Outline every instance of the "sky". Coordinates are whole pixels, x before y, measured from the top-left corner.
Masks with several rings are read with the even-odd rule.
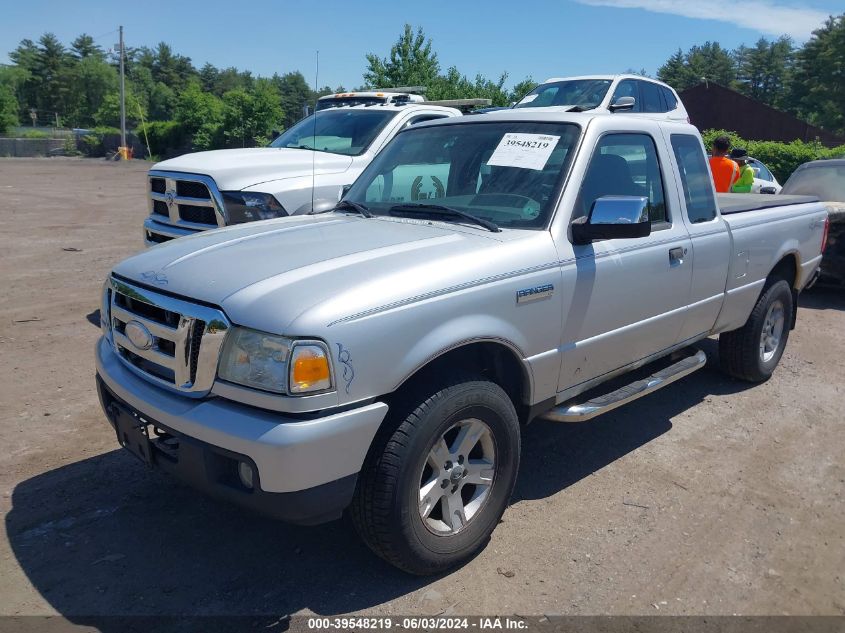
[[[36,40],[45,32],[53,32],[66,44],[85,31],[106,49],[116,45],[118,25],[124,25],[126,46],[153,46],[161,41],[169,43],[177,53],[190,57],[198,68],[208,61],[218,67],[234,66],[263,76],[300,70],[313,85],[319,50],[319,86],[354,88],[362,84],[367,52],[385,57],[407,23],[420,28],[431,38],[443,70],[453,65],[472,79],[478,72],[493,80],[508,72],[507,87],[529,76],[538,82],[553,76],[612,73],[643,69],[652,75],[675,51],[711,40],[730,50],[741,44],[752,45],[762,36],[772,39],[786,33],[800,44],[830,16],[844,13],[843,0],[809,0],[802,2],[747,0],[719,3],[715,0],[509,0],[442,1],[282,0],[182,0],[129,2],[113,0],[30,0],[6,4],[0,22],[0,63],[9,63],[7,55],[24,37]]]

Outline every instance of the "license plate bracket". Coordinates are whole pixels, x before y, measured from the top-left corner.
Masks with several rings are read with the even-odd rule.
[[[131,453],[149,467],[153,465],[153,448],[148,433],[148,423],[116,403],[112,403],[111,407],[114,413],[115,427],[119,443]]]

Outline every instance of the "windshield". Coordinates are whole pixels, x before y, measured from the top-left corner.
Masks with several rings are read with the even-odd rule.
[[[593,109],[599,106],[604,98],[612,82],[608,79],[584,79],[580,80],[569,80],[542,84],[529,93],[518,103],[514,106],[515,108],[561,106],[567,105],[578,106],[585,110]]]
[[[824,201],[832,201],[845,202],[845,163],[836,165],[822,165],[806,168],[793,174],[786,183],[780,193],[784,194],[813,195]]]
[[[379,133],[399,111],[393,110],[330,110],[318,112],[300,121],[282,134],[271,143],[271,147],[286,148],[313,149],[337,154],[356,155],[363,153]]]
[[[376,158],[356,181],[344,199],[366,206],[372,214],[389,215],[401,208],[402,214],[412,218],[407,209],[416,205],[437,205],[449,207],[494,223],[503,228],[545,228],[552,212],[562,181],[571,161],[572,151],[581,130],[575,124],[536,122],[477,123],[410,128],[398,135]]]
[[[379,105],[387,102],[387,97],[363,96],[355,96],[353,97],[334,97],[327,99],[318,99],[316,106],[316,110],[318,111],[336,107],[359,105]]]

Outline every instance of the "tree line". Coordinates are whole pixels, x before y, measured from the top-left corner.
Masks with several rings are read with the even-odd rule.
[[[303,107],[316,97],[300,72],[291,72],[264,78],[233,68],[219,69],[209,63],[197,69],[188,57],[176,53],[164,42],[155,47],[128,48],[125,52],[126,120],[130,129],[149,124],[153,133],[177,129],[194,149],[251,145],[262,142],[275,129],[290,125],[302,116]],[[67,48],[52,33],[45,33],[36,43],[26,38],[8,55],[14,64],[0,67],[0,128],[30,122],[31,112],[39,124],[82,128],[119,126],[120,118],[118,55],[108,53],[87,34],[79,35]],[[320,93],[324,94],[332,90],[326,86]]]
[[[156,46],[125,49],[127,126],[147,134],[154,153],[261,145],[267,143],[273,131],[285,129],[301,118],[306,107],[322,94],[345,90],[342,86],[314,91],[298,70],[259,78],[247,70],[216,67],[207,63],[199,68],[164,42]],[[836,133],[845,133],[845,83],[842,79],[845,56],[845,15],[830,18],[803,46],[797,47],[786,36],[773,41],[762,38],[753,47],[741,46],[731,52],[713,41],[675,52],[658,70],[657,76],[680,91],[703,80],[718,82]],[[12,65],[0,65],[0,132],[29,121],[32,113],[40,125],[82,128],[113,128],[120,124],[118,57],[98,44],[90,35],[81,34],[67,46],[49,32],[35,41],[25,38],[9,55]],[[483,97],[499,107],[518,100],[537,85],[529,76],[506,90],[507,73],[503,72],[494,80],[480,74],[469,78],[453,66],[443,70],[429,37],[407,24],[386,57],[367,53],[362,89],[401,86],[425,86],[428,100]]]
[[[845,136],[845,14],[837,17],[830,17],[823,26],[815,31],[810,39],[799,47],[787,36],[772,40],[760,38],[753,47],[742,45],[733,50],[724,49],[718,42],[706,42],[702,45],[695,45],[685,52],[680,49],[658,69],[657,77],[680,91],[704,81],[712,81],[733,89],[777,109],[792,113],[799,118],[819,127]]]

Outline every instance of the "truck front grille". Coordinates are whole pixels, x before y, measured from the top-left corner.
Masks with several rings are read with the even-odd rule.
[[[215,308],[195,304],[150,290],[112,276],[110,280],[110,337],[115,350],[121,359],[138,373],[153,382],[181,392],[204,396],[211,388],[215,377],[218,357],[229,324],[224,314]],[[167,283],[162,274],[149,273],[152,283]]]
[[[176,183],[176,187],[177,195],[183,197],[187,197],[210,200],[211,196],[206,185],[202,183],[198,182],[183,180],[178,180]]]
[[[215,210],[209,207],[193,205],[179,204],[179,214],[181,219],[187,222],[217,225]]]
[[[173,172],[150,172],[149,179],[150,213],[168,218],[171,225],[185,225],[189,228],[204,229],[226,225],[222,198],[212,178],[199,174],[185,174]]]

